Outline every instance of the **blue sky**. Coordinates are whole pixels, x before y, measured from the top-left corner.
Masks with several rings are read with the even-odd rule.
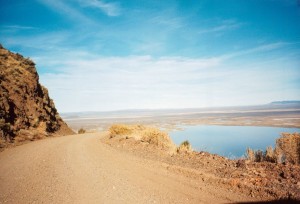
[[[0,41],[4,47],[31,58],[36,62],[41,83],[47,87],[60,112],[87,111],[99,111],[125,109],[158,108],[182,108],[262,104],[278,100],[300,100],[300,3],[296,0],[166,0],[126,0],[121,1],[105,0],[0,0]]]

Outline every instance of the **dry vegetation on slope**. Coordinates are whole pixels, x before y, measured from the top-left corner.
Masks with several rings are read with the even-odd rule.
[[[170,154],[181,153],[187,153],[192,152],[191,144],[187,141],[185,141],[178,147],[174,144],[167,133],[153,127],[141,125],[134,125],[114,124],[116,125],[112,125],[109,129],[110,134],[110,138],[112,138],[116,137],[119,139],[128,139],[132,138],[137,141],[139,141],[144,144],[147,145],[153,146]]]
[[[139,125],[113,125],[109,130],[109,135],[101,141],[120,150],[134,154],[141,157],[165,163],[168,170],[177,172],[190,178],[203,181],[238,192],[242,193],[260,200],[285,199],[295,199],[300,200],[300,166],[287,161],[283,163],[274,163],[265,161],[257,162],[246,160],[232,160],[205,152],[198,152],[192,151],[189,143],[185,142],[179,147],[174,146],[167,133],[161,132],[157,129]],[[155,137],[155,140],[148,139]],[[145,135],[149,137],[145,140]],[[189,151],[181,151],[183,149]],[[147,134],[143,133],[151,132]],[[289,142],[285,142],[287,145]]]
[[[110,138],[114,138],[115,137],[129,139],[129,138],[133,138],[138,141],[149,144],[149,145],[153,145],[169,152],[174,152],[176,148],[169,137],[168,134],[155,128],[141,125],[129,125],[115,124],[117,125],[112,125],[109,130],[110,132]]]
[[[248,160],[255,162],[260,162],[265,161],[275,163],[288,163],[296,165],[300,165],[300,134],[298,133],[292,133],[294,134],[286,133],[282,133],[280,139],[279,137],[276,141],[276,146],[274,150],[271,146],[267,148],[265,152],[261,150],[257,150],[255,151],[249,148],[247,150],[246,155]]]
[[[21,142],[27,140],[35,140],[53,133],[60,134],[72,134],[73,132],[60,117],[56,109],[53,101],[48,94],[48,90],[39,83],[39,77],[33,61],[25,58],[22,55],[13,53],[7,50],[0,45],[0,147],[5,145],[8,142]]]

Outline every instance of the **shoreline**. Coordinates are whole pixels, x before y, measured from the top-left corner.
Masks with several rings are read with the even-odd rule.
[[[203,151],[187,151],[172,153],[154,143],[149,142],[137,139],[135,136],[117,135],[112,138],[107,132],[107,136],[102,138],[101,142],[118,151],[155,162],[160,161],[166,166],[167,170],[178,173],[192,179],[200,180],[213,185],[224,188],[231,191],[237,192],[255,199],[256,200],[265,201],[287,199],[293,199],[300,200],[300,173],[300,165],[273,163],[265,161],[256,162],[245,159],[233,159]]]

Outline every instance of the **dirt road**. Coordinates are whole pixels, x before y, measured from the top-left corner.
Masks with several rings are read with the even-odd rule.
[[[104,133],[98,133],[96,134],[88,134],[51,138],[30,143],[6,150],[0,153],[0,203],[230,203],[236,201],[245,201],[249,198],[234,193],[229,190],[221,189],[215,186],[171,172],[160,162],[155,162],[127,154],[121,152],[99,141],[103,137]]]

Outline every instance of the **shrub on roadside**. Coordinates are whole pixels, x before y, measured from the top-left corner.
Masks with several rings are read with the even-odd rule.
[[[113,124],[109,129],[110,138],[112,138],[119,135],[120,136],[128,136],[133,134],[137,132],[139,133],[141,131],[146,129],[146,127],[142,125],[135,125],[117,124]]]
[[[133,131],[132,130],[133,128],[132,127],[128,125],[119,124],[115,124],[113,125],[109,128],[110,138],[112,138],[118,135],[128,135],[132,134]]]
[[[179,146],[178,148],[177,146],[177,153],[181,153],[182,152],[187,153],[192,152],[192,148],[191,145],[187,139],[186,141],[182,142]]]
[[[172,142],[168,134],[158,129],[150,127],[141,130],[141,141],[146,142],[147,142],[156,146],[163,147],[169,147]]]
[[[167,133],[160,130],[156,128],[142,125],[132,125],[118,124],[114,124],[116,125],[112,125],[109,129],[109,138],[113,138],[119,136],[123,137],[127,139],[129,138],[133,138],[136,140],[150,144],[165,149],[175,149],[175,146]]]
[[[82,128],[81,127],[78,131],[78,134],[82,134],[86,133],[86,130]]]

